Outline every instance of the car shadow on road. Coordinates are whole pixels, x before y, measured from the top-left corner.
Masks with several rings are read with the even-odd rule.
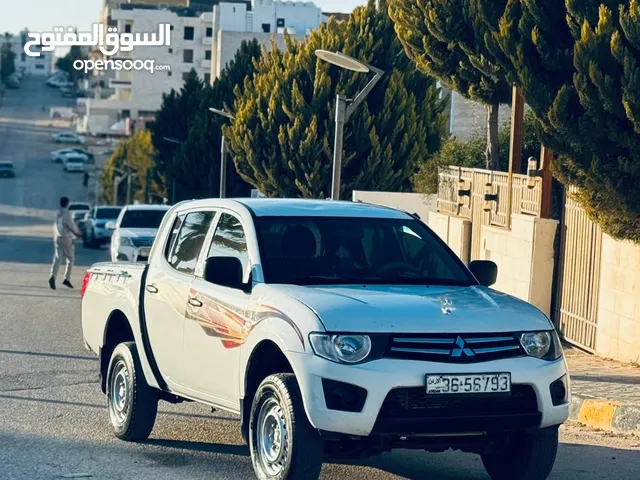
[[[249,456],[249,448],[245,445],[239,445],[212,443],[193,441],[162,439],[150,439],[140,443],[167,448],[213,453],[247,457]]]
[[[31,356],[35,356],[56,358],[60,358],[78,360],[97,361],[98,357],[83,356],[63,354],[48,353],[40,352],[31,352],[15,350],[10,350],[0,349],[0,354],[9,354]]]
[[[0,235],[0,263],[15,263],[51,265],[54,252],[53,238],[30,236],[22,236]],[[106,261],[107,254],[103,251],[97,250],[87,250],[83,249],[81,244],[76,243],[76,256],[74,264],[77,267],[87,267],[99,261]],[[60,268],[64,269],[64,265]]]

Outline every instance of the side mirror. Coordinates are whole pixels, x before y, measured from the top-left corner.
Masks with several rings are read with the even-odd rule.
[[[116,230],[116,222],[110,221],[111,222],[107,222],[105,226],[106,229],[112,231]]]
[[[241,261],[235,257],[210,257],[205,261],[204,280],[210,283],[226,287],[245,291],[249,288],[247,284],[243,283],[243,267]]]
[[[469,265],[470,270],[479,282],[482,285],[488,287],[493,285],[496,283],[498,270],[497,265],[493,261],[483,260],[472,261]]]

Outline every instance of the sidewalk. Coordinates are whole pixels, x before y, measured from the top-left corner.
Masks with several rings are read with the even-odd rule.
[[[573,398],[571,408],[570,418],[591,428],[620,433],[634,433],[640,435],[640,366],[624,364],[585,353],[576,348],[566,347],[565,352],[571,377]]]

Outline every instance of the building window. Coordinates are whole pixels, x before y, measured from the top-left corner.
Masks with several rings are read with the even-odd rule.
[[[212,55],[211,50],[205,50],[205,60],[211,60],[212,57],[210,56]]]
[[[132,25],[129,24],[125,25],[125,33],[131,33],[132,29],[131,30],[131,26]]]
[[[212,37],[213,31],[214,30],[210,27],[207,27],[206,30],[206,37]]]
[[[121,117],[124,118],[130,118],[131,116],[131,111],[127,109],[121,111]]]
[[[265,33],[270,33],[271,31],[271,25],[268,23],[263,23],[262,26],[262,31]]]
[[[184,40],[193,40],[194,38],[194,27],[184,27]]]
[[[285,26],[285,19],[283,18],[278,18],[277,21],[277,27],[280,28],[284,28]]]
[[[173,53],[173,49],[171,48],[169,48],[168,51],[169,54],[172,54]]]
[[[174,27],[172,24],[170,27],[170,31],[174,31]]]
[[[182,80],[186,82],[188,80],[189,76],[190,73],[188,72],[183,72],[182,75]]]
[[[184,63],[193,63],[194,50],[185,49],[183,55],[183,59]]]
[[[172,75],[172,72],[170,71],[167,72],[169,77],[173,76]]]
[[[204,78],[206,84],[210,85],[211,83],[211,74],[209,73],[205,73]]]
[[[23,53],[21,55],[21,60],[23,63],[26,62],[26,55],[27,54]],[[42,57],[38,57],[36,58],[40,58]]]
[[[35,68],[39,70],[44,70],[45,66],[41,64],[36,64]]]

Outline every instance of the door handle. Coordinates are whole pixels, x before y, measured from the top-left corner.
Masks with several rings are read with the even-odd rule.
[[[146,289],[148,292],[153,294],[158,293],[158,289],[156,286],[152,285],[148,285],[147,284]]]
[[[190,297],[188,302],[191,306],[198,307],[202,307],[203,305],[203,303],[196,298],[192,297]]]

